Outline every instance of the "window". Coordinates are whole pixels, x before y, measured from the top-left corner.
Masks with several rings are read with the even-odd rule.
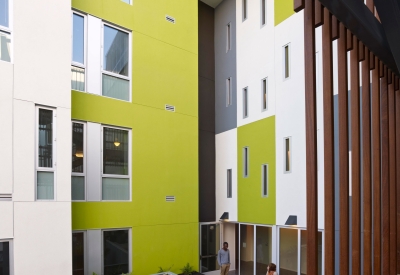
[[[102,95],[105,96],[128,101],[130,100],[130,83],[129,70],[130,72],[129,63],[129,34],[114,27],[104,24],[103,27],[103,43],[102,88]]]
[[[85,91],[85,30],[85,21],[86,21],[85,17],[77,13],[73,13],[72,17],[73,17],[72,23],[73,27],[72,48],[72,54],[71,77],[71,89],[81,91]]]
[[[85,273],[85,233],[83,232],[74,232],[72,235],[72,241],[73,243],[72,248],[73,258],[72,256],[73,270],[73,275],[84,275]]]
[[[85,161],[86,157],[85,146],[85,126],[83,123],[73,122],[72,125],[72,175],[71,182],[72,200],[85,200]]]
[[[248,177],[249,175],[249,147],[244,147],[243,150],[243,177]]]
[[[243,21],[247,19],[247,0],[242,0],[243,16]]]
[[[120,1],[124,2],[128,4],[131,4],[131,1],[129,0],[122,0]]]
[[[284,156],[285,162],[285,172],[291,172],[291,139],[292,138],[288,137],[284,139],[285,157]]]
[[[45,108],[41,107],[38,107],[37,110],[38,117],[37,121],[38,125],[37,130],[37,159],[36,198],[39,200],[54,200],[54,175],[55,171],[54,166],[55,136],[54,131],[55,127],[54,123],[55,117],[55,110]]]
[[[11,33],[10,20],[9,16],[10,12],[9,0],[0,0],[0,60],[3,61],[11,62]]]
[[[266,0],[261,0],[261,24],[262,26],[266,24]]]
[[[129,262],[130,256],[129,250],[130,252],[129,230],[128,229],[124,230],[117,230],[103,231],[103,274],[108,274],[112,275],[117,274],[124,274],[130,272]]]
[[[247,87],[243,89],[243,118],[247,118],[248,116],[248,89]]]
[[[226,43],[227,47],[226,51],[228,52],[231,48],[231,25],[230,22],[227,26],[227,41]]]
[[[227,104],[227,108],[230,105],[232,105],[232,93],[231,84],[232,86],[231,82],[231,78],[227,78],[226,81],[226,94]]]
[[[130,135],[128,130],[105,127],[103,127],[103,145],[102,190],[102,200],[130,200],[130,175],[129,146]]]
[[[298,230],[294,229],[280,228],[279,235],[280,235],[279,242],[279,274],[297,274],[298,270]]]
[[[284,77],[285,79],[290,77],[290,61],[289,63],[290,53],[289,44],[288,44],[283,47],[284,51]]]
[[[262,101],[262,111],[266,111],[268,109],[268,105],[267,88],[267,78],[263,78],[265,79],[262,79],[262,87],[261,91]]]
[[[3,275],[10,275],[11,273],[11,259],[10,246],[10,242],[6,241],[0,241],[0,274]]]
[[[267,197],[268,195],[268,166],[267,164],[263,164],[261,168],[262,172],[261,170],[262,176],[261,174],[262,182],[262,195],[263,197]]]
[[[227,198],[232,198],[232,169],[228,169],[227,172]]]

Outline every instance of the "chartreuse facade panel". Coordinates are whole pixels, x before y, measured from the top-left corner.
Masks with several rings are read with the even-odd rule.
[[[291,16],[295,13],[294,10],[293,0],[275,0],[274,3],[274,10],[275,26],[279,24]]]
[[[275,154],[276,150],[275,146],[275,115],[243,126],[239,127],[237,131],[238,147],[237,146],[238,154],[238,221],[240,222],[275,225],[276,220],[276,159]],[[268,166],[267,186],[267,195],[263,195],[262,168],[263,164]],[[248,164],[247,177],[245,174],[245,157],[244,148],[248,149]]]
[[[151,274],[157,272],[159,266],[167,268],[173,265],[172,271],[176,272],[188,262],[198,270],[198,129],[198,75],[197,5],[197,1],[175,0],[158,1],[134,0],[131,5],[118,0],[73,0],[72,5],[74,10],[99,18],[105,22],[129,31],[131,39],[131,72],[130,70],[131,102],[109,98],[85,92],[72,91],[72,119],[79,121],[129,129],[131,134],[130,154],[131,184],[131,201],[85,201],[72,203],[72,229],[76,231],[105,230],[110,229],[131,228],[131,260],[133,274]],[[175,112],[169,112],[164,109],[166,104],[175,106]],[[175,25],[165,20],[166,14],[175,18]],[[166,202],[166,196],[175,196],[175,202]],[[90,270],[89,262],[88,274],[96,270]]]

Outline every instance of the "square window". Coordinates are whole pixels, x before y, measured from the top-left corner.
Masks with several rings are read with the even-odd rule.
[[[130,272],[129,262],[130,256],[129,230],[117,230],[103,231],[103,270],[104,274],[110,275],[114,275],[128,273]]]
[[[0,0],[0,26],[2,26],[8,28],[9,26],[9,0]]]

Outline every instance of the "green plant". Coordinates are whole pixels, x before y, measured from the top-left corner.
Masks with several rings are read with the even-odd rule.
[[[181,269],[180,269],[184,275],[190,275],[194,272],[193,267],[194,266],[192,266],[188,263]]]
[[[171,266],[167,269],[165,269],[160,266],[158,272],[157,273],[169,272],[173,266],[174,265]]]
[[[94,271],[92,274],[93,275],[97,275]]]

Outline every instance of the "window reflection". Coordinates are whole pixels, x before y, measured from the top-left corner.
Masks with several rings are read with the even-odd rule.
[[[10,255],[9,242],[0,242],[0,275],[10,275]]]
[[[129,272],[129,237],[128,230],[117,230],[113,231],[103,231],[103,254],[104,259],[103,261],[104,275],[117,275]]]
[[[103,127],[103,174],[107,174],[128,175],[128,150],[129,146],[128,139],[128,131],[119,129]]]
[[[125,76],[128,76],[128,71],[129,47],[128,34],[111,27],[104,25],[104,54],[103,59],[104,65],[103,69],[107,71]]]
[[[77,233],[73,233],[73,238],[72,236],[73,242],[73,248],[72,246],[73,252],[73,275],[83,275],[85,274],[84,269],[84,234],[83,232],[79,232]]]
[[[53,113],[51,110],[43,109],[39,109],[39,129],[38,138],[39,142],[38,146],[39,152],[39,162],[38,167],[52,167],[52,153],[53,145],[52,141],[53,121]]]

